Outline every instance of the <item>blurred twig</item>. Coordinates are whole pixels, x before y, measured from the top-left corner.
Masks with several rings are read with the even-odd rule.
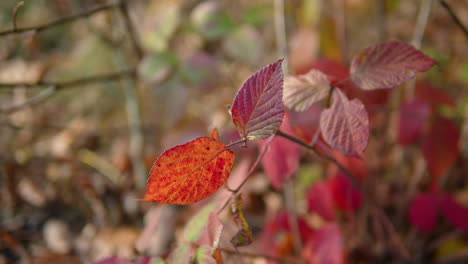
[[[284,12],[284,0],[275,0],[274,16],[275,26],[276,40],[278,51],[279,57],[284,58],[282,65],[283,71],[286,76],[289,70],[287,55],[288,54],[287,47],[287,43],[285,23]]]
[[[444,0],[439,0],[440,4],[445,8],[451,17],[452,19],[459,27],[464,33],[467,38],[468,38],[468,28],[464,26],[460,19],[458,17],[448,3]]]
[[[13,30],[16,30],[17,28],[17,15],[20,9],[24,4],[24,1],[21,1],[17,3],[13,11],[13,16],[12,20],[13,26]]]
[[[48,28],[67,23],[74,21],[79,19],[86,18],[96,13],[117,7],[119,4],[113,3],[104,5],[72,15],[54,20],[46,23],[34,26],[24,27],[19,27],[21,28],[16,27],[15,17],[13,23],[13,28],[9,30],[1,31],[0,33],[0,37],[8,35],[32,31],[39,32]]]
[[[131,41],[134,50],[139,61],[142,59],[143,55],[143,51],[139,43],[139,40],[135,29],[130,17],[128,10],[128,5],[126,1],[120,0],[119,3],[119,8],[124,20],[126,29]]]
[[[57,90],[55,86],[52,86],[40,92],[37,95],[22,103],[21,104],[4,107],[0,107],[0,113],[6,114],[14,112],[22,109],[27,107],[35,105],[44,101],[53,95]]]
[[[66,88],[70,88],[80,86],[84,86],[104,82],[111,81],[115,81],[127,78],[132,78],[136,75],[136,71],[135,67],[130,69],[121,71],[113,73],[104,74],[87,77],[82,78],[68,81],[54,82],[44,81],[30,82],[26,82],[0,83],[0,88],[28,87],[29,88],[47,86],[53,86],[58,90]]]

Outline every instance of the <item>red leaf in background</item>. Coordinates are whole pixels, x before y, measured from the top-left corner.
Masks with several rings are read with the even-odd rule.
[[[417,99],[413,101],[402,106],[400,114],[398,140],[398,142],[403,145],[408,145],[414,143],[419,140],[422,135],[427,121],[431,111],[429,104],[423,101]]]
[[[432,123],[428,133],[427,133],[423,139],[422,148],[423,155],[425,158],[433,179],[434,184],[440,177],[444,176],[455,163],[459,156],[460,152],[459,140],[460,138],[460,132],[458,126],[452,121],[446,118],[438,116]]]
[[[441,105],[455,106],[455,103],[453,99],[440,89],[439,89],[432,85],[428,83],[424,82],[418,82],[415,87],[416,93],[416,98],[417,98],[425,102],[431,103],[430,104],[433,109],[435,106],[443,104]]]
[[[339,151],[333,150],[333,155],[337,161],[353,175],[358,181],[362,181],[366,179],[369,174],[369,169],[366,160],[363,158],[352,157],[343,155]],[[340,169],[334,164],[330,164],[331,170],[328,175],[334,175],[340,172]]]
[[[422,72],[426,71],[436,63],[436,62],[412,46],[407,44],[395,41],[375,45],[368,48],[356,55],[352,60],[350,70],[351,74],[351,78],[356,85],[365,90],[370,90],[382,88],[391,88],[400,85],[413,78],[417,72]]]
[[[333,93],[333,103],[331,107],[323,111],[320,118],[320,126],[323,137],[327,143],[337,150],[346,155],[351,156],[360,156],[367,146],[369,138],[369,121],[368,116],[363,104],[358,99],[349,100],[339,89],[335,89]]]
[[[201,200],[209,196],[216,191],[225,183],[231,171],[234,160],[234,153],[228,149],[222,142],[210,137],[201,137],[183,145],[177,146],[165,151],[155,162],[151,169],[146,192],[144,200],[161,203],[182,204],[190,204]]]
[[[320,229],[315,231],[310,240],[306,244],[303,251],[303,255],[307,260],[309,264],[342,264],[346,263],[345,254],[345,249],[343,236],[340,229],[339,225],[335,223],[329,223]]]
[[[464,231],[468,231],[468,209],[456,201],[450,194],[446,194],[442,202],[442,212],[446,219],[455,227]]]
[[[356,211],[361,207],[362,203],[362,195],[360,191],[353,187],[351,182],[346,175],[341,172],[340,171],[337,175],[329,180],[329,184],[332,195],[336,206],[341,209],[345,211]]]
[[[333,197],[327,182],[319,181],[314,183],[312,187],[309,191],[307,196],[308,210],[315,212],[319,215],[324,219],[328,221],[332,221],[335,217],[335,206]]]
[[[330,88],[330,82],[325,74],[317,70],[313,69],[306,74],[295,76],[287,76],[284,82],[284,93],[283,100],[286,107],[294,111],[301,112],[306,110],[313,104],[327,97]]]
[[[299,145],[289,140],[282,137],[275,137],[269,146],[269,148],[264,155],[261,162],[264,169],[274,187],[278,189],[282,188],[284,182],[298,169],[299,165],[301,150]],[[292,128],[290,127],[287,114],[285,116],[285,122],[281,125],[280,129],[284,132],[289,134],[292,133]],[[266,146],[268,139],[267,139],[260,142],[262,151]]]
[[[265,225],[265,227],[261,234],[259,242],[260,247],[264,253],[269,254],[276,256],[285,256],[293,254],[294,252],[293,235],[289,221],[289,214],[285,211],[281,211],[276,217],[268,221]],[[302,218],[298,217],[299,232],[301,236],[301,241],[307,242],[312,236],[315,231],[310,228],[306,221]]]
[[[441,197],[439,193],[427,192],[429,193],[423,193],[416,197],[412,202],[409,209],[409,217],[411,224],[421,231],[430,232],[435,228],[440,210],[441,201]]]
[[[283,91],[283,74],[281,64],[283,60],[282,59],[263,68],[248,79],[239,91],[234,99],[231,111],[233,121],[241,137],[250,140],[255,140],[264,139],[274,134],[278,129],[282,121],[284,113],[284,106],[282,101]]]

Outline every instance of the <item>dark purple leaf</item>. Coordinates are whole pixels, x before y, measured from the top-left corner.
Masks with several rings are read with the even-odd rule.
[[[281,67],[282,59],[263,68],[248,79],[239,91],[234,99],[231,111],[233,121],[241,137],[250,140],[255,140],[264,139],[276,133],[282,121],[284,113],[284,106],[282,101],[283,91],[283,75]]]

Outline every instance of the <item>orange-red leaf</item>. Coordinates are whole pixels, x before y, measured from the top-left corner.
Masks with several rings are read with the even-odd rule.
[[[151,169],[146,194],[143,200],[154,202],[176,204],[190,204],[201,200],[209,196],[219,189],[226,181],[231,171],[234,160],[234,153],[226,148],[225,144],[220,141],[210,137],[201,137],[183,145],[177,146],[166,151],[158,158]]]

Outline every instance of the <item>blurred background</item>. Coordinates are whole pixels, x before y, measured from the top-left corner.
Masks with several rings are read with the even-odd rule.
[[[436,60],[440,64],[419,77],[416,87],[429,86],[438,91],[434,96],[448,98],[451,107],[440,110],[461,128],[460,156],[447,183],[447,191],[461,193],[458,197],[468,205],[467,172],[467,137],[468,35],[456,24],[442,1],[418,0],[241,0],[237,1],[159,0],[106,1],[54,0],[18,1],[0,1],[0,263],[93,263],[105,257],[118,255],[131,259],[143,255],[167,257],[188,218],[198,209],[199,205],[180,207],[153,204],[139,201],[144,195],[148,171],[157,156],[166,149],[209,134],[214,127],[218,128],[225,143],[234,140],[235,130],[228,112],[228,107],[243,82],[258,69],[283,57],[287,58],[286,69],[289,74],[305,73],[314,66],[332,71],[349,64],[354,54],[378,42],[397,40],[412,44]],[[398,194],[411,179],[412,172],[420,167],[421,154],[414,147],[407,150],[396,144],[379,145],[380,141],[395,142],[398,132],[387,132],[385,123],[398,118],[398,108],[418,94],[418,87],[364,102],[372,114],[373,132],[369,150],[368,170],[381,178],[373,178],[372,184],[382,195],[382,204],[400,213],[408,205],[396,206]],[[274,188],[260,166],[245,190],[245,214],[259,234],[271,216],[285,207],[282,191]],[[351,226],[346,226],[345,239],[349,263],[400,263],[391,248],[362,238],[348,239],[353,235]],[[327,163],[304,155],[296,181],[301,187],[295,190],[298,213],[306,212],[306,191],[313,181],[327,175]],[[398,216],[398,231],[413,256],[448,230],[443,227],[422,237],[414,234],[405,217]],[[457,240],[444,248],[439,243],[418,260],[445,259],[460,251],[468,252],[468,238],[457,232]],[[245,171],[258,151],[253,143],[246,151],[236,150],[236,169]],[[462,24],[468,27],[468,2],[464,0],[445,0]],[[421,176],[411,192],[429,185],[429,177]],[[232,253],[224,256],[226,263],[240,263]],[[266,263],[265,257],[258,256],[245,262]],[[285,250],[274,255],[294,256],[294,249]],[[254,244],[250,252],[260,252]],[[405,242],[410,235],[413,243]]]

